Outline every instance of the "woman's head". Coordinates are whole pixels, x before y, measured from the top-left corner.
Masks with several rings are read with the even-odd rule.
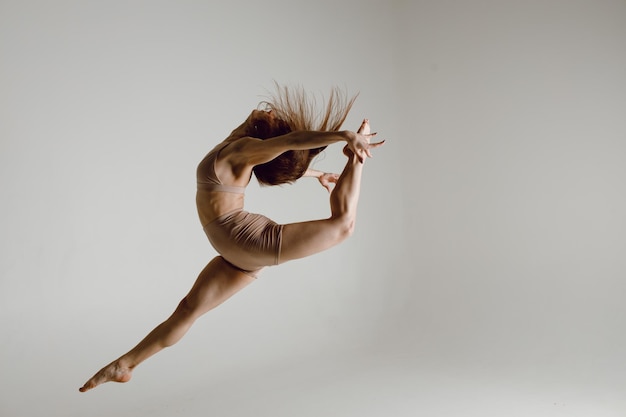
[[[273,111],[253,110],[245,124],[245,135],[261,139],[266,139],[286,134],[292,131],[291,127],[283,120],[276,118]]]
[[[246,135],[262,139],[266,139],[286,134],[292,131],[308,130],[313,131],[338,131],[343,123],[357,96],[349,98],[338,88],[332,89],[324,110],[320,112],[316,107],[315,97],[309,98],[302,88],[291,89],[276,85],[277,92],[266,101],[260,103],[261,110],[254,110],[248,119],[246,127]],[[260,183],[266,185],[276,185],[294,182],[306,172],[312,159],[326,147],[307,150],[287,151],[271,161],[254,167],[254,173]]]

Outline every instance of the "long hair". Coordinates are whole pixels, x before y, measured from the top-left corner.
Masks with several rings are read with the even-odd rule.
[[[331,91],[322,111],[318,110],[315,98],[308,95],[301,87],[291,88],[275,84],[276,92],[270,96],[268,100],[259,104],[265,110],[273,112],[276,122],[271,127],[267,122],[259,121],[253,123],[251,135],[260,139],[265,139],[282,135],[294,131],[339,131],[358,95],[349,98],[341,89],[334,87]],[[326,148],[321,147],[307,150],[291,150],[284,153],[267,163],[255,166],[253,170],[258,181],[263,185],[276,185],[295,182],[306,172],[313,158]]]

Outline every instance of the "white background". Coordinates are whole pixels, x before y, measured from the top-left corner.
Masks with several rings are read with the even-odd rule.
[[[626,412],[626,222],[626,3],[620,0],[440,1],[195,1],[0,1],[0,416],[56,416],[623,416]],[[194,209],[195,166],[205,153],[239,124],[273,86],[273,80],[322,94],[335,84],[361,96],[344,127],[355,129],[364,116],[388,143],[366,164],[356,233],[350,240],[326,253],[265,270],[257,282],[197,322],[183,341],[141,365],[128,385],[108,384],[84,395],[76,391],[95,371],[127,350],[169,314],[214,253],[203,233]],[[251,185],[246,206],[284,223],[328,216],[327,193],[313,181],[307,178],[294,185],[271,189]],[[339,146],[331,146],[314,167],[339,172],[343,162]]]

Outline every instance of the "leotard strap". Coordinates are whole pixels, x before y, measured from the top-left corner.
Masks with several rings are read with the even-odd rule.
[[[227,192],[231,193],[244,194],[246,187],[239,186],[225,185],[218,177],[215,171],[215,163],[221,150],[230,144],[230,142],[223,142],[210,151],[200,163],[197,170],[197,185],[198,189],[210,191]]]

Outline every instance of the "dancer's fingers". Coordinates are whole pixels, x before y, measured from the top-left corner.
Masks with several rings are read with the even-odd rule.
[[[369,125],[369,121],[368,119],[364,119],[362,122],[362,123],[357,132],[358,133],[366,135],[369,134],[370,129]]]
[[[385,143],[385,140],[382,141],[378,142],[369,144],[368,148],[366,150],[365,148],[366,155],[370,158],[374,157],[373,156],[370,150],[381,146]]]

